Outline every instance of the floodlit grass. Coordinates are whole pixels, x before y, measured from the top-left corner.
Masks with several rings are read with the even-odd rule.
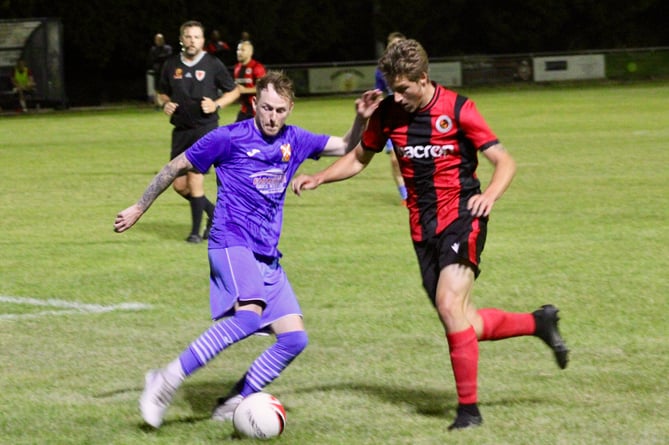
[[[568,369],[559,371],[548,349],[535,338],[481,344],[480,401],[485,426],[471,431],[447,433],[457,403],[444,336],[420,285],[404,209],[400,206],[385,153],[378,156],[360,177],[296,197],[287,196],[283,239],[284,265],[303,306],[311,345],[267,390],[283,400],[289,416],[281,444],[663,444],[669,436],[669,340],[667,335],[669,248],[668,193],[669,83],[466,90],[518,162],[518,174],[510,190],[495,206],[475,296],[477,304],[527,312],[549,301],[561,307],[562,330],[573,353]],[[0,251],[0,391],[1,397],[0,444],[213,444],[231,441],[232,426],[208,420],[213,404],[272,340],[254,337],[230,348],[184,384],[159,431],[143,426],[137,407],[145,370],[167,363],[208,326],[208,269],[205,246],[184,243],[190,224],[188,205],[169,189],[132,231],[119,235],[111,231],[115,213],[131,204],[167,159],[171,128],[162,114],[147,107],[0,117],[1,214]],[[352,98],[299,100],[290,122],[323,133],[343,134],[353,117]],[[331,161],[305,163],[303,171],[315,171]],[[483,158],[479,174],[485,184],[491,171]],[[222,122],[231,122],[236,109],[222,111]],[[207,177],[208,196],[214,197],[214,177]]]

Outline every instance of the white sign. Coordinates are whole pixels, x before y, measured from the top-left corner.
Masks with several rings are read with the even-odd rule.
[[[601,54],[593,55],[557,56],[533,58],[533,62],[534,80],[538,82],[546,81],[575,80],[605,78],[605,57]]]
[[[358,66],[335,67],[319,68],[308,68],[308,75],[309,93],[313,94],[330,93],[350,93],[364,91],[375,88],[375,65],[360,65]]]

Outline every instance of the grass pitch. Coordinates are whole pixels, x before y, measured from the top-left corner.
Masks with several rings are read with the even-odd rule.
[[[359,177],[286,199],[282,260],[304,309],[311,345],[268,389],[288,408],[287,427],[280,444],[664,444],[669,434],[668,248],[669,83],[649,84],[463,90],[472,98],[520,166],[514,183],[494,209],[474,300],[481,306],[528,312],[549,301],[561,308],[561,329],[572,351],[570,367],[560,372],[547,348],[533,337],[481,343],[479,380],[483,427],[469,431],[447,433],[457,401],[443,332],[421,288],[404,209],[399,204],[386,155],[381,153]],[[183,384],[160,431],[144,426],[136,408],[146,369],[166,364],[208,326],[208,267],[205,246],[184,243],[191,224],[187,204],[169,189],[131,231],[120,235],[112,232],[114,214],[136,200],[152,177],[168,159],[170,127],[164,115],[144,107],[0,117],[1,194],[0,199],[0,373],[0,444],[190,444],[251,443],[231,438],[232,426],[208,420],[213,404],[272,340],[254,337],[230,348]],[[299,100],[290,122],[316,131],[343,135],[353,116],[352,98]],[[305,163],[304,171],[316,171],[332,160]],[[481,159],[480,177],[485,185],[491,169]],[[222,122],[232,122],[236,109],[222,110]],[[214,177],[207,177],[208,196],[214,198]]]

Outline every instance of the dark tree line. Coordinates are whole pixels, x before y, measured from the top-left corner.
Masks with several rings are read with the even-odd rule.
[[[186,19],[200,20],[209,29],[218,28],[226,40],[235,45],[242,31],[250,31],[259,60],[271,65],[336,61],[372,60],[377,56],[377,42],[382,42],[388,32],[398,30],[421,41],[432,57],[468,54],[500,54],[592,49],[669,46],[669,27],[665,25],[669,6],[667,0],[540,0],[424,0],[249,0],[244,2],[167,0],[69,0],[55,3],[51,0],[5,0],[0,3],[0,18],[59,17],[64,27],[66,78],[68,89],[82,96],[91,95],[100,100],[128,99],[141,96],[148,49],[156,32],[162,32],[169,43],[178,48],[178,27]]]

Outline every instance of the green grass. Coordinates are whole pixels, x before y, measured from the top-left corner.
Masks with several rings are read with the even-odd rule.
[[[285,268],[302,303],[311,345],[267,390],[281,399],[288,410],[288,426],[280,444],[663,444],[669,436],[669,340],[667,335],[669,247],[668,204],[669,83],[644,84],[473,90],[469,93],[519,164],[518,174],[508,193],[495,206],[475,296],[477,304],[527,312],[548,301],[561,307],[562,330],[572,350],[572,362],[560,372],[546,347],[533,337],[481,344],[479,380],[483,428],[449,434],[456,399],[444,335],[423,291],[409,237],[405,210],[399,205],[386,154],[379,155],[359,178],[287,198],[282,246]],[[79,310],[0,300],[0,444],[214,444],[231,441],[232,426],[207,420],[216,397],[223,394],[271,340],[255,337],[233,346],[184,384],[159,431],[144,427],[136,407],[146,369],[166,364],[208,326],[208,268],[205,246],[184,243],[190,224],[188,205],[170,189],[131,231],[121,235],[112,232],[114,214],[132,203],[168,158],[170,127],[163,115],[148,108],[130,108],[101,111],[74,111],[0,118],[0,187],[0,296],[74,302]],[[352,98],[299,100],[290,122],[324,133],[343,134],[353,116]],[[83,305],[115,306],[139,302],[149,308],[98,313]],[[305,163],[303,171],[315,171],[331,161]],[[487,183],[490,170],[483,159],[479,176]],[[232,121],[236,109],[223,110],[222,122]],[[208,195],[214,196],[214,177],[207,177]]]

